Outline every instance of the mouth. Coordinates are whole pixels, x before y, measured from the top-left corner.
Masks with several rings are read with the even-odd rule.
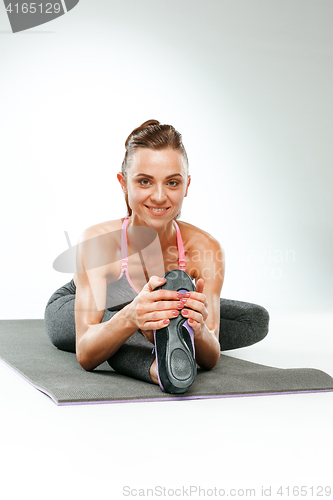
[[[148,211],[154,215],[160,216],[165,214],[169,209],[171,207],[157,207],[149,206],[145,205],[145,206],[148,210]]]

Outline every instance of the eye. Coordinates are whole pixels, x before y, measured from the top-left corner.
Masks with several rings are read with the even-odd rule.
[[[179,184],[179,182],[175,180],[170,180],[169,183],[170,186],[173,187],[177,187]]]
[[[139,181],[138,181],[140,185],[144,186],[148,186],[150,184],[150,180],[148,179],[142,178],[144,179],[139,179]]]

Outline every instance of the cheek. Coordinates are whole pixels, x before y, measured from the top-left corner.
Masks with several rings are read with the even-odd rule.
[[[169,199],[175,208],[177,206],[179,211],[181,209],[184,198],[184,194],[182,190],[180,190],[182,191],[169,193]]]
[[[145,195],[144,190],[136,189],[130,189],[128,190],[128,194],[129,200],[133,203],[137,203],[141,201],[145,198]]]

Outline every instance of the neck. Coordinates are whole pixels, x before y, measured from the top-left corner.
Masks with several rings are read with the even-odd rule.
[[[153,227],[156,231],[158,235],[160,243],[162,249],[168,249],[169,247],[174,245],[177,246],[177,237],[176,228],[174,224],[173,219],[164,225],[160,227]],[[141,226],[152,227],[147,225],[141,218],[132,213],[130,217],[129,216],[128,226]]]

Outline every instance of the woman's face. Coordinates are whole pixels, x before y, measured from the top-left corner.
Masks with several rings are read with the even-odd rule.
[[[187,173],[186,163],[182,154],[174,149],[168,148],[160,150],[151,150],[147,148],[139,148],[133,153],[127,173],[127,181],[123,178],[122,174],[118,174],[118,178],[123,188],[124,192],[128,194],[128,200],[134,216],[138,217],[146,224],[157,229],[176,217],[181,210],[184,197],[187,196],[187,192],[190,181],[190,177]]]

